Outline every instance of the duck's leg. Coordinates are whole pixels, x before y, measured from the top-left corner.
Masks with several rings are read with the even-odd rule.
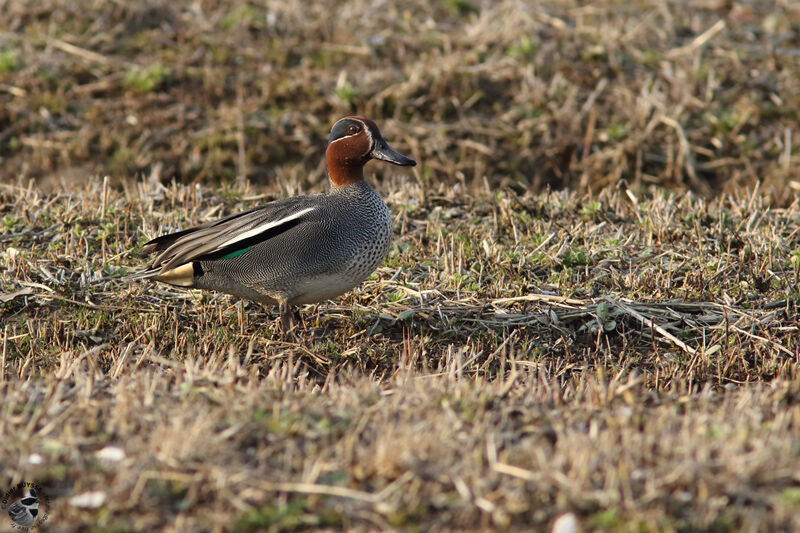
[[[284,333],[288,332],[292,327],[294,323],[294,316],[291,307],[288,302],[285,298],[281,298],[278,305],[279,309],[280,319],[281,328]]]
[[[280,317],[279,326],[283,333],[287,333],[293,326],[293,317],[288,295],[277,292],[266,291],[256,287],[251,287],[255,291],[263,296],[258,300],[265,305],[270,306],[277,304]]]

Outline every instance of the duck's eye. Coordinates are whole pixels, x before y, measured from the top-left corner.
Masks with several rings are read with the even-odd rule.
[[[347,130],[350,135],[358,133],[360,131],[360,127],[356,125],[350,125]]]

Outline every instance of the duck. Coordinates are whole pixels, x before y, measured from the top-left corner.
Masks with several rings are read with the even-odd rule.
[[[217,291],[278,308],[282,331],[292,328],[294,307],[334,299],[361,284],[384,260],[389,250],[392,236],[392,221],[389,210],[380,195],[364,180],[364,165],[373,159],[401,166],[415,166],[415,160],[392,149],[383,137],[375,122],[362,116],[347,116],[335,122],[330,132],[325,154],[330,185],[329,192],[313,195],[302,195],[280,199],[252,209],[152,239],[142,247],[141,253],[152,258],[147,267],[129,277],[136,279],[149,279],[181,287]]]

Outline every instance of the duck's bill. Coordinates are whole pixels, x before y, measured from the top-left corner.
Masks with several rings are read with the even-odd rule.
[[[376,143],[376,146],[370,154],[372,158],[385,161],[402,166],[415,166],[416,162],[415,160],[399,153],[392,149],[384,140],[381,140]]]

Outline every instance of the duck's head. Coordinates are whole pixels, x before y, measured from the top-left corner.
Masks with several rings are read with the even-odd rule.
[[[331,182],[336,187],[356,182],[363,179],[363,166],[371,159],[378,159],[402,166],[413,166],[417,163],[411,158],[394,151],[383,138],[378,127],[372,120],[358,116],[348,116],[337,121],[332,128],[326,153],[326,158]]]

